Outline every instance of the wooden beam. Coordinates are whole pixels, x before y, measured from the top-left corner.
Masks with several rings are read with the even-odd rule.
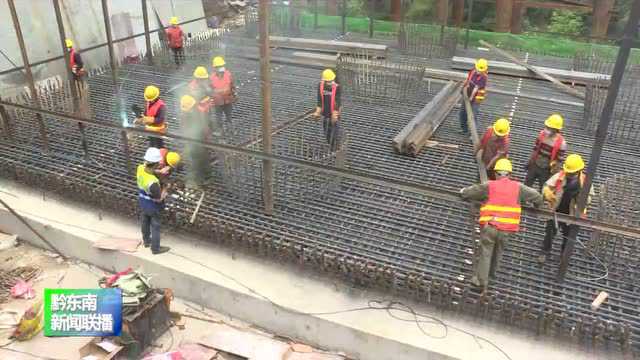
[[[535,67],[522,61],[509,53],[503,50],[498,48],[491,44],[483,40],[479,40],[481,44],[488,47],[492,50],[516,63],[521,66],[524,66],[528,70],[543,79],[551,82],[555,87],[564,92],[571,95],[583,100],[585,99],[585,94],[577,90],[566,85],[542,71]]]
[[[588,5],[576,5],[557,2],[552,2],[530,1],[525,1],[521,3],[524,8],[536,8],[553,9],[564,10],[579,11],[590,12],[592,11],[592,7]]]

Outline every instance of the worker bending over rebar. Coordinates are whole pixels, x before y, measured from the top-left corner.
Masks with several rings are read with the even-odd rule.
[[[331,151],[336,151],[340,142],[340,129],[341,101],[341,86],[335,81],[336,77],[335,73],[331,69],[327,69],[322,72],[322,76],[318,88],[316,109],[314,115],[317,118],[323,117],[323,130],[328,144],[329,144]]]
[[[484,101],[486,94],[486,88],[488,80],[488,61],[485,59],[477,59],[474,69],[470,70],[464,83],[462,91],[466,94],[469,99],[476,124],[479,109],[481,102]],[[461,107],[459,115],[460,127],[460,133],[464,135],[469,135],[469,131],[467,121],[467,111],[464,102]]]
[[[469,199],[483,202],[480,208],[480,215],[478,220],[480,227],[480,242],[476,256],[475,268],[471,283],[477,287],[481,287],[483,293],[487,290],[489,279],[494,277],[499,268],[500,262],[505,248],[512,235],[520,230],[519,226],[521,217],[522,205],[531,204],[536,207],[540,207],[543,203],[543,197],[538,191],[509,178],[512,172],[512,162],[507,159],[501,159],[496,162],[494,169],[497,180],[491,180],[486,183],[474,185],[460,190],[460,194],[463,199]]]
[[[166,118],[166,107],[163,100],[159,99],[160,91],[158,87],[151,85],[145,88],[144,93],[144,97],[146,101],[144,112],[136,115],[138,116],[133,123],[141,123],[145,125],[145,130],[164,135],[167,129]],[[162,138],[150,136],[149,138],[149,146],[154,147],[159,149],[164,147],[164,142]]]

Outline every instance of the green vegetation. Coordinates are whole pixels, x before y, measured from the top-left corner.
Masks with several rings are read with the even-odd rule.
[[[584,22],[583,17],[575,12],[567,11],[553,11],[548,28],[548,32],[556,33],[573,35],[577,35],[581,34],[584,30]]]

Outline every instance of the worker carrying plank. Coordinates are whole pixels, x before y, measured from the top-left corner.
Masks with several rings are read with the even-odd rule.
[[[225,68],[226,63],[223,57],[217,56],[212,59],[213,71],[210,78],[212,93],[213,104],[215,108],[217,123],[224,136],[224,125],[233,131],[232,112],[233,108],[233,104],[237,102],[238,97],[233,78],[231,72]],[[223,126],[223,114],[226,122]]]
[[[331,151],[336,151],[339,143],[340,130],[341,100],[341,87],[336,81],[336,74],[330,69],[325,69],[322,73],[321,80],[318,87],[316,109],[313,115],[317,118],[323,117],[323,128],[326,139],[330,147]]]
[[[538,179],[540,189],[542,189],[545,183],[551,175],[558,172],[563,161],[567,150],[567,144],[561,133],[564,121],[563,117],[559,114],[552,114],[545,120],[545,129],[541,130],[536,140],[533,152],[528,163],[525,181],[525,185],[532,186]]]
[[[504,118],[497,119],[492,126],[488,127],[480,141],[479,145],[476,149],[476,153],[482,151],[481,158],[487,170],[487,177],[491,180],[496,180],[495,171],[493,170],[496,163],[499,159],[508,158],[510,139],[510,124],[508,120]]]
[[[184,34],[181,28],[178,24],[178,17],[171,17],[169,22],[170,26],[166,31],[167,44],[169,48],[170,48],[174,55],[174,61],[179,68],[184,62],[184,51],[183,47],[184,39]]]
[[[585,183],[586,177],[583,172],[585,164],[581,156],[577,154],[569,154],[565,160],[561,171],[552,176],[547,181],[544,186],[543,193],[545,202],[551,210],[560,213],[575,216],[577,205],[577,198]],[[550,252],[553,240],[557,233],[559,227],[562,231],[563,239],[560,251],[564,252],[568,236],[572,228],[578,226],[559,222],[555,218],[547,221],[544,241],[542,245],[541,253],[538,259],[539,263],[544,263]],[[594,195],[593,187],[590,187],[587,206]],[[581,216],[586,218],[586,206],[584,212]]]
[[[208,126],[208,111],[201,107],[196,106],[197,102],[195,98],[189,95],[183,95],[180,101],[180,107],[181,111],[180,116],[182,133],[185,137],[201,141],[205,141],[209,133]],[[204,184],[208,176],[209,158],[209,154],[206,148],[202,145],[191,143],[185,143],[185,154],[191,161],[191,166],[187,174],[187,181],[198,187]]]
[[[470,282],[477,287],[481,287],[483,292],[487,289],[490,277],[494,278],[499,266],[503,251],[512,235],[519,231],[522,205],[531,204],[536,207],[540,207],[543,203],[543,196],[534,189],[524,185],[517,181],[509,179],[512,172],[512,165],[509,159],[501,159],[496,162],[494,169],[497,180],[493,180],[461,189],[460,194],[463,199],[469,199],[483,202],[480,208],[480,215],[478,220],[480,227],[480,242],[473,276]]]
[[[159,98],[160,94],[160,91],[158,87],[151,85],[146,87],[144,91],[145,107],[144,112],[136,114],[136,118],[133,124],[144,124],[145,130],[164,135],[167,129],[166,118],[166,107],[164,101]],[[158,137],[149,137],[149,147],[164,148],[164,142],[162,138]],[[133,112],[137,112],[135,108]]]
[[[150,147],[146,151],[143,164],[138,165],[136,174],[137,180],[139,205],[141,212],[141,228],[144,247],[151,247],[152,254],[160,254],[169,251],[169,247],[160,246],[160,238],[161,216],[164,206],[164,201],[169,191],[161,189],[160,181],[156,175],[156,170],[159,170],[162,157],[160,150],[154,147]]]
[[[486,88],[488,80],[488,60],[480,58],[476,61],[474,69],[470,70],[464,83],[462,91],[466,94],[470,101],[471,106],[474,118],[477,122],[477,118],[480,104],[486,98]],[[463,103],[459,114],[460,128],[460,133],[468,136],[469,132],[467,121],[467,113],[466,108]]]

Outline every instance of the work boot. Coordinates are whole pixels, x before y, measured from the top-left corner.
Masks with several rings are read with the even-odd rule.
[[[144,243],[143,245],[145,248],[149,248],[150,247],[150,243]]]
[[[152,250],[152,254],[156,255],[159,254],[165,253],[169,251],[170,249],[170,247],[165,246],[161,246],[156,250]]]

